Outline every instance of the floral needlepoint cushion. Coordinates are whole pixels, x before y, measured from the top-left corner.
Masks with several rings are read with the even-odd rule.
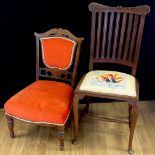
[[[50,68],[58,68],[62,70],[66,70],[67,69],[71,66],[74,53],[74,51],[76,44],[75,42],[71,40],[66,38],[56,37],[53,37],[49,38],[41,38],[42,51],[43,61],[46,66]]]
[[[96,71],[92,71],[86,74],[86,75],[79,89],[81,90],[88,91],[103,93],[111,94],[124,95],[135,97],[136,97],[136,85],[135,78],[131,75],[124,73],[113,71],[103,71],[100,70]]]

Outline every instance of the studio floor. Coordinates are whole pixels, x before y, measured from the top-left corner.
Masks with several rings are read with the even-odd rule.
[[[13,139],[9,138],[9,135],[3,108],[0,111],[0,155],[62,155],[123,155],[127,155],[129,129],[128,125],[124,124],[105,122],[94,120],[80,120],[80,126],[79,143],[76,145],[72,145],[73,133],[73,120],[71,123],[70,127],[66,127],[65,132],[65,151],[59,151],[59,147],[58,134],[56,129],[51,128],[38,126],[30,124],[15,120],[15,125],[14,129],[15,133],[15,138]],[[140,112],[134,136],[133,143],[134,155],[155,155],[155,101],[141,101],[139,105],[139,110]],[[105,103],[101,104],[90,104],[90,113],[96,114],[103,115],[103,113],[107,115],[118,116],[127,116],[128,107],[126,103]]]

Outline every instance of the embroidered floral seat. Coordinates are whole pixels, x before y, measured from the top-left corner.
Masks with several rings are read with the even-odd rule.
[[[94,71],[88,72],[84,78],[82,83],[79,89],[81,90],[94,92],[110,94],[123,95],[125,95],[135,97],[136,95],[136,81],[134,76],[124,73],[113,71],[105,71],[97,70],[99,71]]]

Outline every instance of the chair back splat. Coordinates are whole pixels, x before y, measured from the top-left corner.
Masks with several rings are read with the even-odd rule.
[[[92,3],[89,5],[89,9],[92,13],[91,33],[90,50],[90,57],[89,70],[93,70],[93,67],[95,63],[115,63],[128,66],[132,68],[132,75],[136,74],[137,65],[139,56],[141,41],[143,30],[145,18],[145,15],[149,13],[150,12],[150,8],[146,5],[135,7],[111,7],[103,5],[96,3]]]
[[[34,33],[36,37],[36,80],[37,80],[41,77],[46,78],[50,78],[65,81],[70,84],[74,87],[76,80],[78,66],[79,60],[80,51],[81,47],[81,43],[84,39],[83,38],[79,38],[75,36],[70,32],[67,30],[59,28],[60,29],[58,29],[54,28],[56,29],[52,29],[44,33],[38,34],[40,33]],[[41,46],[41,41],[39,41],[43,38],[47,38],[49,37],[54,38],[52,37],[59,38],[64,38],[69,39],[75,42],[70,62],[70,66],[64,69],[56,67],[50,67],[40,62],[45,60],[41,59],[41,56],[39,55],[43,54],[43,49]],[[63,57],[66,57],[66,59],[70,59],[64,54],[61,55],[60,54],[57,61],[60,63],[63,59]]]

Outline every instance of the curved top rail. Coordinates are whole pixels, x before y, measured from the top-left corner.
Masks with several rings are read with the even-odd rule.
[[[142,5],[134,7],[123,7],[119,6],[115,7],[108,6],[93,2],[91,3],[90,3],[88,7],[90,11],[95,12],[109,12],[113,11],[114,12],[119,12],[130,13],[142,15],[147,15],[150,11],[150,7],[147,5]]]
[[[59,28],[54,28],[52,29],[47,31],[43,33],[36,33],[35,31],[34,35],[39,38],[53,36],[51,35],[58,36],[63,36],[67,38],[70,37],[70,39],[72,39],[78,42],[80,42],[84,40],[85,39],[81,37],[79,38],[74,35],[69,31],[65,29]]]

